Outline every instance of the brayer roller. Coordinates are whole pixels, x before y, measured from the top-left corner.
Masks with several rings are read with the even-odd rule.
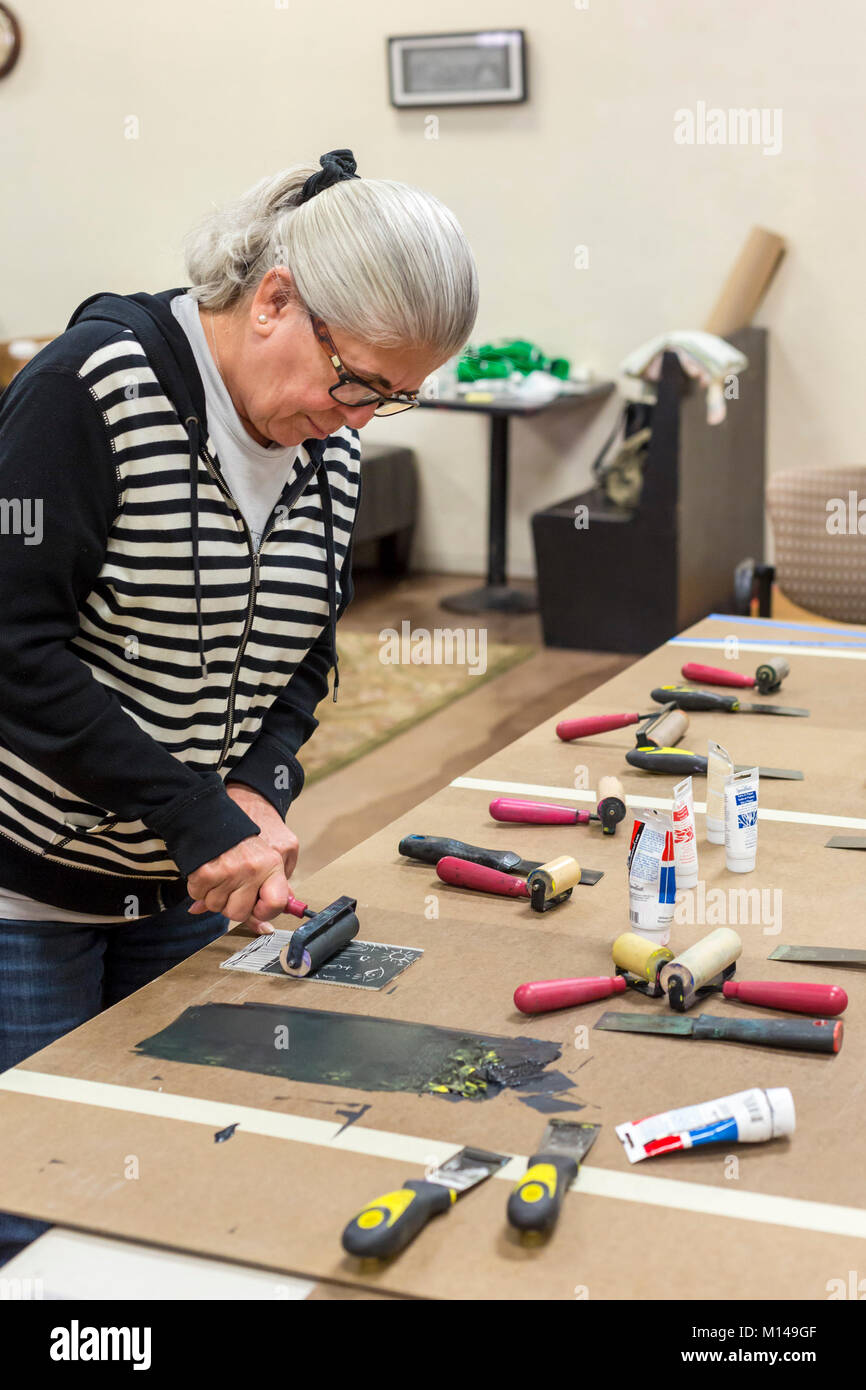
[[[695,1001],[701,991],[716,981],[728,978],[735,968],[735,963],[742,951],[742,942],[738,934],[729,928],[718,928],[670,961],[662,965],[659,974],[659,983],[668,996],[671,1007],[680,1012],[687,1010]]]
[[[643,714],[635,712],[586,717],[561,721],[556,725],[556,732],[560,739],[567,742],[649,721],[655,726],[667,711],[654,710]],[[670,728],[673,732],[667,735],[671,742],[676,742],[688,728],[688,719],[681,715]]]
[[[618,977],[622,977],[624,983],[651,997],[658,997],[663,991],[659,979],[659,973],[664,965],[674,960],[674,954],[668,947],[656,945],[653,941],[634,932],[625,932],[615,939],[612,948],[612,955]]]
[[[442,881],[451,885],[512,897],[529,898],[533,910],[543,912],[566,901],[571,895],[573,887],[580,883],[581,870],[578,862],[569,856],[562,856],[534,869],[526,879],[516,878],[449,855],[437,863],[437,874]]]
[[[790,663],[783,657],[776,657],[770,662],[762,663],[757,669],[755,676],[751,677],[729,669],[709,667],[698,663],[686,663],[681,669],[682,676],[686,679],[701,683],[722,685],[741,688],[756,688],[760,694],[773,693],[779,689],[783,680],[790,674]]]
[[[347,945],[359,932],[359,923],[356,914],[357,900],[344,896],[337,899],[319,912],[312,912],[306,904],[292,897],[287,904],[286,911],[297,917],[307,916],[309,920],[292,932],[289,942],[280,951],[280,963],[284,972],[295,977],[306,977]]]
[[[617,825],[626,817],[625,794],[620,780],[613,776],[600,777],[597,791],[598,799],[596,811],[592,812],[554,804],[501,798],[490,801],[489,810],[491,817],[500,822],[527,824],[550,824],[587,825],[594,821],[601,822],[603,833],[609,835],[615,834]]]

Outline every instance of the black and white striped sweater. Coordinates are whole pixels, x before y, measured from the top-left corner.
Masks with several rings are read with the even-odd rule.
[[[209,447],[204,392],[188,341],[169,308],[177,289],[154,295],[95,295],[76,310],[66,331],[20,372],[0,402],[0,500],[4,500],[0,562],[0,885],[62,907],[101,914],[146,915],[183,898],[188,874],[258,829],[226,793],[222,780],[228,775],[262,793],[284,815],[304,782],[296,754],[318,724],[313,710],[327,692],[337,618],[351,598],[351,540],[361,486],[358,431],[348,427],[303,445],[257,552]],[[14,524],[16,516],[38,516],[41,504],[41,537]]]

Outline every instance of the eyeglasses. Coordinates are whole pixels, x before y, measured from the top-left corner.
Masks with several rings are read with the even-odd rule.
[[[317,339],[322,345],[339,377],[338,383],[329,388],[329,393],[337,402],[354,407],[363,407],[378,403],[374,415],[381,416],[396,414],[418,405],[418,392],[399,393],[388,395],[380,391],[365,380],[346,371],[324,322],[307,310]]]

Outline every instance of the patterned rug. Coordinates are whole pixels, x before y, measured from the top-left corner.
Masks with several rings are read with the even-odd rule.
[[[443,644],[437,649],[432,637],[425,650],[423,639],[414,639],[411,647],[407,642],[386,644],[376,633],[346,631],[339,633],[340,675],[339,699],[335,705],[330,694],[316,709],[320,725],[301,754],[308,785],[342,768],[532,655],[535,647],[488,641],[483,661],[449,661],[449,656],[462,655]],[[399,654],[403,659],[387,659]]]

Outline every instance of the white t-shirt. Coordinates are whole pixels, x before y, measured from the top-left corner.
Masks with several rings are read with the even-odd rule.
[[[290,475],[299,453],[299,446],[259,445],[246,431],[219,372],[200,318],[197,301],[186,293],[171,300],[172,311],[189,340],[204,387],[209,432],[223,476],[250,530],[254,546],[257,551],[268,521]],[[0,919],[26,922],[59,921],[82,924],[128,922],[136,918],[104,916],[64,909],[0,888]]]

